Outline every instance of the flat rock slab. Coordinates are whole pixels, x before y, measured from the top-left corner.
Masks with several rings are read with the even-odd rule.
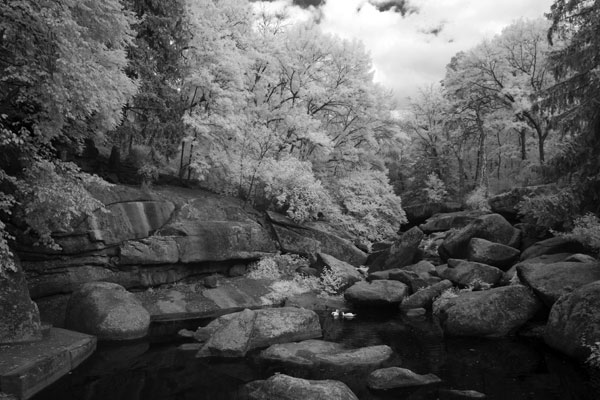
[[[198,318],[212,318],[247,308],[254,309],[274,305],[267,297],[272,292],[270,280],[257,280],[240,277],[229,279],[223,279],[218,282],[218,287],[208,289],[195,284],[181,284],[168,288],[136,293],[136,297],[141,300],[144,307],[149,311],[152,322],[162,322],[193,319]]]
[[[433,374],[419,375],[410,370],[397,367],[389,367],[373,371],[369,376],[367,382],[368,387],[375,390],[385,390],[399,388],[403,388],[436,384],[441,382],[440,378]]]
[[[96,350],[96,338],[90,335],[57,328],[51,328],[41,341],[25,344],[0,346],[0,391],[14,396],[19,399],[28,399],[75,368],[91,355]]]

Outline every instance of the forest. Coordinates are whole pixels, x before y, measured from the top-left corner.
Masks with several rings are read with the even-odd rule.
[[[584,227],[599,237],[598,206],[600,174],[600,1],[556,0],[544,19],[516,21],[496,36],[448,60],[445,78],[422,89],[407,110],[399,110],[392,93],[374,81],[371,58],[361,43],[326,34],[314,23],[293,23],[283,14],[256,13],[249,3],[232,0],[78,0],[11,0],[0,2],[0,255],[4,268],[11,268],[11,243],[21,235],[31,235],[41,246],[56,247],[51,234],[67,229],[71,221],[102,206],[86,189],[94,185],[109,185],[110,175],[106,170],[91,170],[74,162],[94,151],[132,166],[141,185],[157,184],[163,176],[173,176],[217,193],[238,197],[258,208],[279,210],[297,222],[325,218],[367,244],[394,236],[406,220],[403,205],[451,200],[484,209],[487,197],[515,187],[554,183],[553,190],[527,199],[521,205],[522,215],[544,229],[567,230]]]

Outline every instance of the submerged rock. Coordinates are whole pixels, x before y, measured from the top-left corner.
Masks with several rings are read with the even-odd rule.
[[[214,356],[225,357],[244,357],[247,351],[258,348],[267,347],[274,344],[291,342],[321,337],[321,328],[317,314],[309,310],[287,307],[282,308],[270,308],[255,310],[246,310],[220,317],[210,323],[206,327],[200,328],[193,334],[198,341],[207,341],[197,356],[202,357]]]
[[[71,295],[67,307],[65,324],[66,328],[96,336],[100,340],[128,340],[141,338],[147,335],[150,322],[150,316],[148,312],[134,295],[121,286],[113,283],[105,282],[92,282],[83,285]]]
[[[442,327],[447,334],[457,336],[499,337],[511,334],[533,317],[541,307],[541,303],[537,298],[527,287],[520,285],[514,285],[482,291],[460,293],[455,297],[438,299],[434,304],[434,308],[437,312]]]
[[[385,390],[399,388],[403,388],[435,384],[441,382],[440,378],[433,374],[419,375],[408,369],[397,367],[390,367],[388,368],[380,369],[372,372],[369,376],[367,382],[368,387],[375,390]]]
[[[570,356],[584,360],[590,353],[590,347],[600,341],[600,280],[581,287],[561,297],[552,307],[544,335],[545,342],[550,346]]]
[[[297,378],[282,374],[277,374],[264,381],[254,381],[246,385],[249,393],[249,399],[254,400],[355,400],[359,400],[356,396],[344,383],[333,380],[309,380]]]
[[[589,283],[600,280],[600,263],[560,262],[551,264],[524,264],[517,267],[517,272],[520,279],[523,283],[532,288],[535,293],[542,299],[547,306],[551,306],[557,301],[559,297]]]
[[[370,283],[362,281],[355,284],[346,290],[344,296],[347,301],[358,306],[382,306],[398,304],[408,295],[408,287],[402,282],[391,280],[375,280]]]
[[[337,343],[318,340],[308,340],[296,343],[276,344],[262,351],[259,358],[264,361],[280,363],[284,365],[298,366],[302,366],[310,368],[325,368],[329,370],[333,369],[339,371],[352,371],[378,368],[393,357],[393,351],[388,345],[369,346],[356,349],[347,349],[344,345]]]

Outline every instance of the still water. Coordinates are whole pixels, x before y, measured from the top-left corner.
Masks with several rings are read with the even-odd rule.
[[[122,345],[100,345],[96,353],[74,371],[35,396],[33,400],[147,400],[158,399],[181,400],[241,400],[245,398],[244,384],[253,380],[266,378],[275,372],[283,372],[310,379],[332,378],[344,381],[361,400],[391,400],[452,399],[442,389],[474,390],[486,394],[488,399],[511,400],[600,400],[600,386],[588,377],[587,370],[556,353],[537,341],[514,338],[496,340],[444,338],[436,324],[428,318],[407,319],[398,314],[376,314],[365,312],[352,321],[333,320],[328,314],[321,315],[324,339],[346,344],[350,348],[386,344],[392,347],[397,356],[396,364],[419,373],[434,373],[444,381],[440,385],[416,389],[373,393],[365,387],[365,372],[347,371],[303,370],[287,371],[279,366],[258,363],[252,353],[244,359],[228,360],[195,359],[194,352],[187,352],[176,349],[183,342],[139,342]]]

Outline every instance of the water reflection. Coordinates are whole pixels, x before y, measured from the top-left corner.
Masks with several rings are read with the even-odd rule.
[[[140,342],[123,345],[101,345],[96,353],[72,373],[63,378],[36,396],[33,400],[127,400],[178,399],[235,400],[247,398],[242,385],[253,380],[266,378],[276,371],[284,372],[311,379],[336,378],[348,384],[361,400],[405,399],[409,400],[450,399],[440,388],[478,391],[486,394],[488,399],[533,400],[598,400],[597,388],[593,388],[584,370],[537,342],[514,339],[498,339],[494,340],[455,338],[445,338],[437,322],[427,317],[408,318],[396,313],[379,314],[362,311],[356,319],[351,321],[334,320],[328,313],[321,315],[324,339],[341,343],[351,348],[387,344],[393,349],[397,357],[391,362],[419,373],[435,373],[444,381],[439,386],[374,393],[367,389],[365,382],[368,371],[360,370],[320,369],[312,370],[306,369],[286,370],[280,365],[266,365],[257,361],[254,353],[244,359],[224,360],[195,359],[194,352],[177,351],[177,343],[163,344]]]

